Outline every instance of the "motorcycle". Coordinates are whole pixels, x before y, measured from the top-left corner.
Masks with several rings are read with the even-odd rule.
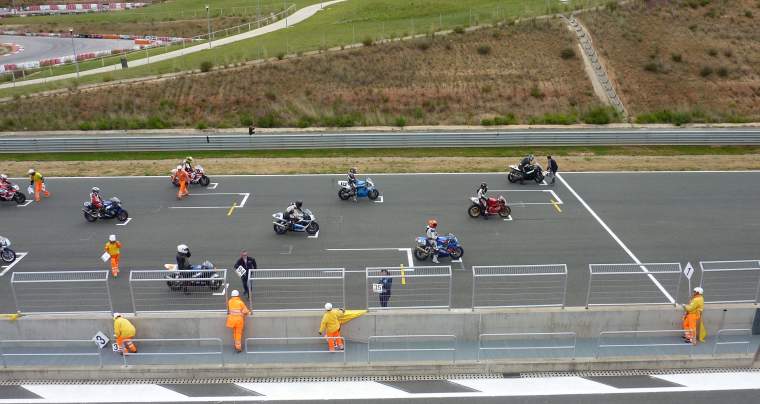
[[[84,202],[84,207],[82,211],[85,218],[88,222],[94,222],[98,219],[110,219],[115,218],[121,222],[125,222],[129,216],[127,211],[122,208],[120,199],[116,197],[113,197],[103,203],[103,207],[101,210],[94,208],[91,202]]]
[[[533,180],[537,183],[540,183],[544,181],[545,177],[544,173],[540,165],[539,164],[527,166],[525,171],[520,170],[517,165],[509,165],[510,171],[507,176],[509,183],[514,183],[518,181],[523,184],[525,180]]]
[[[0,201],[14,201],[18,204],[22,204],[27,200],[26,195],[22,192],[17,184],[14,184],[7,188],[5,192],[0,192]]]
[[[285,234],[289,231],[296,232],[305,232],[312,236],[319,231],[319,226],[313,213],[308,209],[303,209],[303,217],[298,222],[294,223],[290,222],[284,215],[282,212],[278,212],[272,215],[274,219],[273,224],[273,228],[276,234]]]
[[[210,178],[205,175],[205,171],[201,165],[196,165],[192,172],[188,173],[189,179],[189,184],[198,184],[204,187],[208,186],[210,183]],[[170,178],[174,186],[179,187],[179,179],[177,175],[177,168],[171,170],[172,174]]]
[[[9,264],[15,261],[16,257],[15,251],[10,248],[11,243],[9,239],[4,237],[0,236],[0,259],[4,262]]]
[[[374,201],[379,197],[380,193],[375,187],[371,178],[367,178],[365,181],[357,180],[356,187],[356,197],[366,197]],[[348,200],[352,196],[354,196],[350,185],[348,181],[342,180],[344,181],[338,181],[339,188],[338,195],[341,200]]]
[[[507,204],[506,199],[501,195],[497,198],[488,198],[487,201],[486,211],[484,216],[498,215],[501,217],[505,218],[509,217],[511,213],[511,209]],[[471,205],[468,209],[468,215],[473,218],[483,215],[483,207],[481,206],[479,198],[475,197],[470,197]]]
[[[167,285],[171,291],[177,291],[183,290],[185,294],[190,294],[191,291],[196,291],[202,288],[207,288],[213,292],[215,292],[222,288],[224,281],[218,272],[214,270],[214,265],[209,261],[205,261],[200,265],[196,265],[190,270],[178,270],[176,264],[165,264],[164,266],[169,272],[165,277]]]
[[[449,234],[437,237],[438,257],[451,257],[452,260],[458,260],[463,256],[464,251],[459,242],[457,237],[450,233]],[[414,251],[415,258],[421,261],[425,260],[433,255],[432,247],[428,242],[426,237],[422,236],[416,238],[416,247]]]

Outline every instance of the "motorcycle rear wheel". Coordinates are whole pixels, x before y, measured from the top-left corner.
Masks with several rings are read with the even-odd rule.
[[[425,251],[421,251],[420,249],[415,249],[414,254],[415,258],[420,261],[424,261],[428,258],[430,254]]]
[[[0,259],[5,262],[8,263],[12,263],[16,258],[16,252],[9,248],[2,249],[2,253],[0,253]]]
[[[545,177],[542,173],[541,174],[537,174],[535,178],[535,182],[540,184],[540,183],[544,181]]]
[[[472,218],[476,218],[480,216],[481,214],[481,210],[480,206],[473,204],[468,209],[468,215]]]
[[[183,284],[179,281],[167,281],[167,286],[173,291],[178,291],[183,289]]]
[[[14,199],[17,204],[23,204],[26,200],[26,195],[21,192],[17,192],[14,196]]]
[[[509,217],[511,214],[511,208],[508,206],[504,206],[504,208],[503,209],[499,211],[499,216],[505,218]]]

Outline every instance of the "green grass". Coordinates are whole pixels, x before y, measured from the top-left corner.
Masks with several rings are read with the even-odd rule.
[[[181,159],[190,154],[196,159],[211,158],[323,158],[352,156],[352,158],[371,157],[405,157],[409,158],[426,157],[511,157],[525,155],[531,153],[537,156],[545,156],[549,154],[556,156],[585,155],[604,156],[629,156],[736,155],[755,154],[760,153],[760,146],[609,146],[577,147],[562,146],[556,147],[449,148],[391,149],[329,149],[283,150],[219,151],[129,152],[63,153],[0,154],[4,161],[100,161]]]
[[[197,69],[203,60],[214,60],[216,65],[234,64],[250,60],[272,58],[279,54],[292,54],[358,43],[370,37],[374,41],[417,34],[425,34],[459,27],[510,21],[520,17],[536,16],[547,12],[545,2],[533,0],[397,0],[350,0],[345,3],[334,5],[305,21],[290,28],[259,37],[161,62],[109,73],[116,80],[165,74],[180,71]],[[50,83],[0,90],[0,97],[10,96],[73,87],[74,80],[64,80]],[[77,84],[102,83],[102,75],[81,77]],[[589,0],[583,4],[602,4],[605,0]],[[550,8],[556,8],[560,4],[558,0],[550,0]],[[295,1],[300,7],[313,1]]]

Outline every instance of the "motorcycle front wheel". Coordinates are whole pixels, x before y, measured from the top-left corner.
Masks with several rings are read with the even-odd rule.
[[[429,254],[427,251],[420,250],[419,248],[416,248],[414,252],[414,255],[417,260],[422,261],[426,260],[428,258]]]
[[[277,224],[273,224],[273,228],[275,232],[276,233],[280,235],[287,233],[287,228],[279,225]]]
[[[222,288],[223,282],[220,280],[215,280],[210,282],[209,287],[210,290],[215,292]]]
[[[14,196],[14,199],[17,204],[23,204],[26,200],[26,195],[21,192],[17,192]]]
[[[14,251],[9,248],[4,248],[0,254],[0,258],[5,262],[7,263],[11,263],[16,260],[16,255],[15,251]]]
[[[506,218],[510,216],[511,214],[511,208],[508,206],[504,206],[499,212],[500,217]]]
[[[98,218],[88,212],[84,211],[86,212],[83,212],[84,218],[89,222],[95,222],[97,219]]]
[[[450,255],[453,260],[457,260],[461,258],[462,257],[464,253],[463,248],[458,246],[451,251],[450,250]]]
[[[173,291],[178,291],[182,289],[183,287],[182,283],[179,281],[167,281],[167,286]]]
[[[125,210],[121,210],[116,216],[117,220],[118,220],[121,222],[125,222],[128,218],[129,216],[127,211]]]
[[[507,177],[509,182],[511,183],[515,183],[519,180],[518,179],[512,172],[510,172]]]
[[[306,231],[309,235],[315,235],[319,230],[319,226],[317,222],[312,222],[307,226]]]
[[[206,176],[204,175],[199,179],[199,183],[200,185],[205,187],[209,185],[210,183],[210,179]]]
[[[472,218],[476,218],[480,216],[481,214],[481,210],[480,206],[474,204],[468,208],[468,215]]]
[[[373,189],[368,192],[368,197],[369,199],[374,201],[375,200],[379,197],[379,192],[377,189]]]
[[[348,200],[350,197],[350,192],[344,189],[340,189],[338,192],[338,195],[341,200]]]
[[[544,181],[545,177],[542,172],[541,174],[537,174],[535,178],[536,183],[540,183]]]

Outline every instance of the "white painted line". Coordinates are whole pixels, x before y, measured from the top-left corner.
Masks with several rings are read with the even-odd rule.
[[[491,192],[501,192],[505,193],[512,192],[537,192],[550,193],[555,197],[559,204],[563,204],[560,198],[556,194],[553,190],[536,189],[524,190],[520,190],[506,189],[504,190],[491,190]],[[512,205],[526,206],[527,205],[553,205],[553,202],[512,202],[508,200],[509,204]]]
[[[122,223],[118,223],[115,225],[120,226],[126,226],[132,219],[131,217],[129,218],[124,222]]]
[[[408,264],[408,267],[414,267],[413,257],[412,250],[411,248],[402,248],[398,250],[401,251],[406,251]]]
[[[406,249],[400,248],[336,248],[338,249],[332,248],[334,249],[324,249],[327,251],[392,251],[403,251]]]
[[[512,221],[514,220],[512,216],[511,217],[511,213],[507,218],[503,219],[503,221]]]
[[[250,196],[250,193],[243,193],[239,195],[244,195],[244,197],[240,204],[236,207],[240,208],[244,207],[247,201]]]
[[[26,256],[28,255],[28,252],[17,252],[16,255],[16,260],[6,266],[1,266],[2,272],[0,272],[0,277],[4,275],[16,265]]]
[[[287,252],[280,252],[281,255],[288,255],[292,254],[293,248],[293,246],[291,245],[287,245],[288,249],[287,248]]]
[[[374,203],[383,203],[384,199],[383,195],[380,195],[378,199],[379,200],[374,201]]]
[[[211,183],[210,183],[208,187],[205,188],[208,189],[215,190],[218,186],[220,184],[213,182]]]
[[[251,194],[249,193],[194,193],[189,196],[209,196],[230,195],[234,195],[243,196],[241,203],[236,206],[236,209],[244,206]],[[230,209],[230,206],[170,206],[169,209]]]
[[[554,198],[557,202],[557,204],[561,204],[560,205],[564,204],[563,202],[554,191],[555,190],[546,190],[542,192],[545,192],[550,193]]]
[[[34,201],[31,199],[27,199],[29,200],[27,200],[22,204],[16,206],[18,207],[25,207],[32,203]]]
[[[224,286],[224,288],[219,292],[212,293],[213,296],[225,296],[226,294],[226,292],[229,286],[229,283],[225,283]]]
[[[315,239],[319,237],[319,230],[313,235],[309,235],[308,238],[312,238]]]
[[[611,229],[596,213],[564,179],[559,173],[557,177],[565,186],[578,200],[618,244],[629,256],[636,264],[642,264],[642,263]],[[663,293],[670,303],[675,303],[674,298],[670,295],[653,275],[649,274],[648,276],[659,290]],[[645,266],[639,266],[644,272],[649,273]]]

